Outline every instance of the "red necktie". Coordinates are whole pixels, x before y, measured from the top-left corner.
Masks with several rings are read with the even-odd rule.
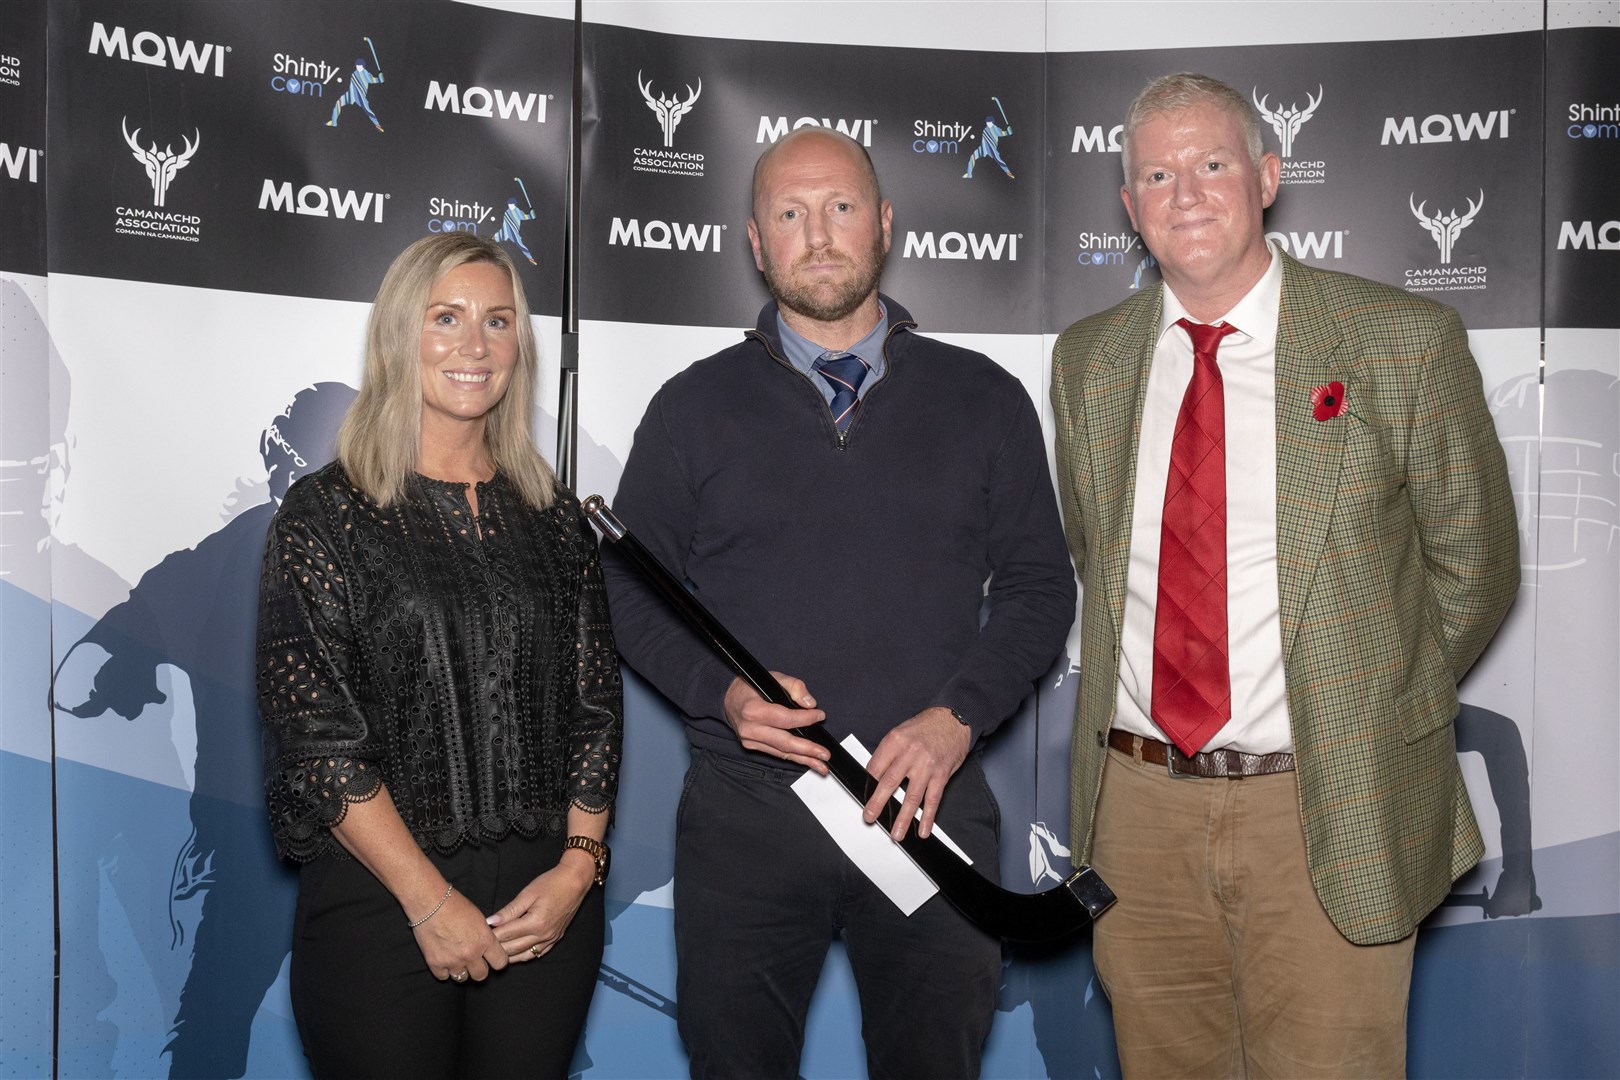
[[[1216,355],[1221,338],[1237,329],[1230,324],[1204,325],[1183,318],[1176,323],[1187,330],[1194,346],[1194,371],[1179,410],[1173,439],[1163,514],[1153,662],[1152,719],[1180,750],[1189,755],[1197,753],[1230,718],[1230,679],[1228,654],[1224,392]]]

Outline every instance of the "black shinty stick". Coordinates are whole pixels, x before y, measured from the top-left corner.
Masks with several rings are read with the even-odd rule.
[[[936,837],[922,838],[911,828],[899,846],[962,914],[987,932],[1014,941],[1044,941],[1063,937],[1083,928],[1115,902],[1114,894],[1090,866],[1079,868],[1060,885],[1036,894],[1015,893],[997,886],[978,873]],[[600,496],[592,495],[582,502],[582,509],[607,540],[617,547],[676,612],[721,655],[730,667],[768,701],[792,709],[802,709],[763,666],[725,629],[616,517]],[[865,804],[876,790],[877,780],[818,722],[794,729],[795,733],[830,751],[829,772],[859,802]],[[893,828],[900,805],[891,799],[878,822],[887,831]]]

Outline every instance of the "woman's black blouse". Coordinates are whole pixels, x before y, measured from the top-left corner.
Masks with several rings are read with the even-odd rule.
[[[517,832],[526,836],[563,832],[569,805],[604,812],[613,806],[622,738],[622,692],[595,540],[572,495],[561,490],[550,509],[534,511],[502,475],[477,486],[478,517],[474,518],[463,485],[415,477],[397,507],[380,508],[350,484],[336,463],[299,481],[289,491],[272,524],[262,576],[258,639],[258,699],[265,730],[267,803],[278,851],[301,862],[341,850],[328,830],[343,818],[348,803],[372,798],[383,783],[421,847],[443,851]]]

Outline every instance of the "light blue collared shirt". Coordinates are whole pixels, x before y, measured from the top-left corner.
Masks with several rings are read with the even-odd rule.
[[[828,349],[811,341],[791,329],[778,310],[777,325],[785,358],[820,389],[829,406],[835,393],[832,383],[813,370],[813,365]],[[871,369],[857,391],[858,401],[885,375],[886,364],[883,347],[889,328],[887,309],[879,300],[880,317],[875,327],[862,339],[844,351],[859,356]]]

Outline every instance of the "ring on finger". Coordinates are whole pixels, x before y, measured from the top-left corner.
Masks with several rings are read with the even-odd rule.
[[[540,945],[537,943],[532,945],[529,951],[533,957],[538,958],[543,955]]]
[[[459,983],[464,982],[469,976],[469,972],[464,971],[462,972],[451,976],[452,981]]]

